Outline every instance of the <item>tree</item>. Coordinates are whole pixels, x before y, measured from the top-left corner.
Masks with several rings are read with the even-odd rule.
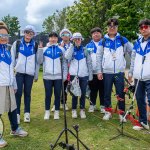
[[[17,32],[18,35],[18,33],[20,28],[20,24],[17,17],[13,16],[11,17],[8,13],[8,15],[3,17],[2,20],[4,22],[5,22],[8,28],[10,33],[8,33],[12,36],[15,36]]]
[[[52,14],[54,15],[48,16],[49,17],[45,19],[42,26],[43,26],[45,32],[55,31],[60,32],[63,28],[67,27],[66,18],[66,10],[69,8],[68,7],[64,8],[62,9],[64,10],[58,11],[57,9],[55,13]]]

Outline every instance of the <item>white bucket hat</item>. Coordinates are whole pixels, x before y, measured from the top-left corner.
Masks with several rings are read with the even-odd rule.
[[[36,34],[35,27],[31,25],[27,25],[24,30],[24,33],[26,31],[30,31],[34,33],[35,34]]]
[[[84,40],[84,39],[81,34],[82,33],[77,32],[75,33],[74,33],[71,39],[71,40],[80,38],[80,39]]]

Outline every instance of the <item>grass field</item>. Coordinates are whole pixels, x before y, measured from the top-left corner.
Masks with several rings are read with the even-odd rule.
[[[121,136],[115,140],[109,141],[109,139],[118,134],[117,129],[119,126],[118,114],[114,114],[112,119],[109,121],[103,121],[102,119],[103,115],[98,111],[93,113],[86,113],[87,117],[86,119],[82,120],[78,117],[78,119],[71,119],[71,108],[67,113],[68,128],[75,132],[72,127],[72,125],[79,124],[80,128],[79,134],[79,138],[92,150],[150,150],[150,132],[146,131],[134,131],[132,128],[132,124],[128,121],[124,126],[124,133],[128,133],[132,136],[140,139],[140,141],[134,140],[130,138]],[[32,92],[31,115],[31,123],[23,123],[23,100],[22,102],[21,125],[23,128],[29,132],[29,136],[24,138],[13,137],[9,135],[10,130],[10,126],[8,120],[7,114],[4,114],[3,117],[5,124],[5,128],[4,139],[8,142],[8,146],[3,150],[46,150],[50,149],[50,144],[55,142],[59,134],[62,130],[64,126],[63,121],[63,110],[60,111],[60,120],[53,120],[53,113],[51,113],[50,120],[46,121],[43,120],[44,114],[44,90],[42,76],[40,72],[40,76],[38,82],[34,84]],[[68,132],[69,138],[69,144],[75,144],[76,147],[76,141],[74,137]],[[71,98],[69,95],[68,101],[69,109],[71,106]],[[63,135],[59,142],[65,141],[65,137],[63,133]],[[86,112],[89,106],[89,102],[87,99],[86,104]],[[126,107],[130,106],[129,105],[131,100],[127,100]],[[54,149],[61,150],[61,147],[58,146]],[[117,102],[113,96],[114,102],[114,106]],[[85,150],[81,145],[79,150]],[[100,103],[97,103],[98,108]],[[52,102],[53,105],[53,99]]]

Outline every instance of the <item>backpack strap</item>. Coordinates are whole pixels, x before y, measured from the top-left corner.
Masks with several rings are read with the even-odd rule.
[[[34,46],[35,54],[37,53],[38,47],[38,43],[36,41]]]

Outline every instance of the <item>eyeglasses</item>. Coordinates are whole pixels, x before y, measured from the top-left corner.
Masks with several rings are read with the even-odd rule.
[[[148,29],[149,25],[143,25],[138,28],[141,30],[146,29],[144,30]]]
[[[62,38],[64,36],[70,37],[70,34],[68,33],[69,34],[65,33],[67,34],[62,34]]]
[[[109,25],[108,28],[113,29],[115,29],[119,26],[115,25]]]
[[[25,31],[26,34],[29,34],[33,36],[35,34],[31,31]]]
[[[0,38],[9,38],[9,34],[0,34]]]

